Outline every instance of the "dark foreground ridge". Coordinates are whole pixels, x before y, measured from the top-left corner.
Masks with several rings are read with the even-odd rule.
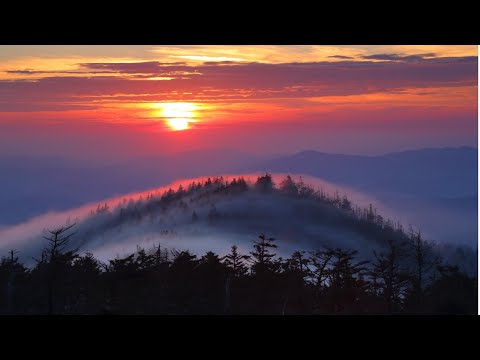
[[[251,187],[242,177],[229,182],[221,178],[209,179],[204,183],[193,183],[186,189],[171,190],[159,196],[153,195],[112,211],[106,206],[98,208],[86,222],[99,225],[96,230],[83,224],[65,226],[46,232],[44,247],[30,268],[21,263],[15,249],[2,258],[0,264],[0,313],[5,314],[279,314],[477,314],[477,280],[443,258],[436,245],[423,239],[420,232],[410,229],[406,233],[401,226],[381,217],[371,205],[367,210],[356,207],[345,197],[327,195],[287,176],[276,188],[269,174],[259,177]],[[80,252],[81,245],[97,234],[128,223],[139,223],[144,217],[175,207],[187,214],[192,224],[200,220],[194,206],[200,202],[210,203],[216,196],[236,196],[246,192],[291,197],[316,202],[328,209],[328,221],[349,226],[372,238],[376,247],[367,259],[355,249],[320,243],[309,251],[295,251],[287,259],[277,255],[283,240],[262,233],[252,241],[250,251],[243,253],[233,244],[228,255],[220,256],[211,251],[201,256],[187,250],[168,249],[159,244],[148,250],[139,247],[135,253],[103,263],[90,254]],[[222,214],[213,206],[207,215],[210,223],[221,221]],[[84,231],[74,231],[83,226]]]

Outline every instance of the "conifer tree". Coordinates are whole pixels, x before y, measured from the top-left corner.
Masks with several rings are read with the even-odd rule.
[[[404,297],[409,278],[408,270],[403,263],[407,256],[407,243],[403,241],[399,242],[390,239],[386,241],[386,249],[380,253],[374,252],[375,260],[373,264],[373,269],[370,274],[377,284],[383,297],[387,307],[387,312],[392,312],[398,310],[401,303]]]
[[[274,265],[273,258],[277,255],[270,250],[277,248],[277,246],[274,242],[277,240],[273,237],[267,237],[264,233],[258,236],[259,240],[254,241],[254,251],[250,252],[251,256],[252,268],[253,273],[257,275],[263,274],[274,270]]]
[[[223,257],[222,260],[232,276],[233,277],[240,277],[246,274],[248,270],[247,266],[245,265],[245,261],[247,261],[251,258],[247,255],[241,255],[238,251],[237,245],[233,245],[231,248],[231,252]]]
[[[74,231],[68,234],[69,230],[76,224],[71,224],[73,225],[52,230],[47,230],[50,236],[44,236],[44,239],[47,240],[47,246],[43,248],[41,260],[34,259],[37,261],[37,265],[46,267],[47,271],[47,287],[48,309],[48,314],[53,314],[54,310],[55,300],[58,278],[63,274],[62,270],[67,266],[70,266],[77,257],[76,253],[79,249],[75,248],[67,251],[70,244],[71,237],[76,233]]]

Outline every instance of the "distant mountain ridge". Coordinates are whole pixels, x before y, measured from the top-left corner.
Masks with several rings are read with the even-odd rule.
[[[391,153],[378,156],[372,156],[333,154],[309,150],[300,152],[294,155],[279,157],[259,164],[257,170],[263,169],[269,171],[299,173],[303,173],[346,185],[353,186],[359,189],[402,193],[427,197],[464,197],[477,195],[477,164],[478,150],[470,147],[460,147],[456,148],[429,148]]]

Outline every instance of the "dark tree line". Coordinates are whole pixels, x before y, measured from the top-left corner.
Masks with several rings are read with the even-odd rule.
[[[235,244],[227,255],[221,256],[210,251],[202,256],[190,252],[163,248],[159,245],[151,249],[138,248],[135,253],[103,263],[95,258],[92,253],[81,254],[72,225],[48,231],[44,247],[32,267],[19,262],[18,252],[14,250],[0,259],[0,313],[5,314],[311,314],[475,314],[477,310],[477,279],[444,262],[435,250],[434,244],[424,240],[419,231],[404,232],[400,224],[394,224],[378,215],[373,207],[362,209],[353,206],[349,200],[336,194],[332,197],[288,177],[276,188],[268,174],[259,178],[253,189],[265,194],[276,191],[287,196],[305,197],[329,204],[350,217],[365,233],[382,239],[370,260],[363,259],[355,249],[323,247],[309,251],[296,251],[288,258],[279,257],[276,250],[283,245],[279,239],[263,234],[252,240],[252,248],[240,250]],[[119,212],[120,221],[137,221],[157,207],[161,212],[169,203],[188,208],[185,194],[196,194],[199,199],[208,199],[213,193],[224,192],[231,194],[247,191],[248,187],[244,179],[235,179],[229,183],[219,177],[176,190],[167,191],[158,201],[152,196],[124,205]],[[111,210],[105,205],[97,208],[99,216],[108,215]],[[208,220],[214,222],[219,215],[213,205]],[[192,222],[198,221],[198,213],[192,211]],[[114,223],[119,219],[111,218],[109,222]]]
[[[159,246],[149,251],[140,248],[126,257],[102,263],[89,253],[83,255],[68,249],[69,227],[51,231],[41,257],[31,269],[20,263],[15,251],[2,258],[0,264],[0,283],[2,290],[0,310],[4,314],[403,314],[475,314],[477,309],[477,280],[459,271],[456,267],[445,265],[438,259],[428,263],[419,253],[428,249],[418,241],[419,234],[415,234],[411,247],[391,244],[385,251],[377,254],[372,262],[359,259],[357,251],[349,249],[323,248],[307,252],[295,251],[288,259],[276,256],[277,240],[263,234],[253,241],[253,250],[244,254],[234,245],[229,253],[222,257],[210,251],[200,257],[188,251],[170,251]],[[426,263],[435,264],[435,269],[426,270]],[[429,272],[429,279],[422,279]]]

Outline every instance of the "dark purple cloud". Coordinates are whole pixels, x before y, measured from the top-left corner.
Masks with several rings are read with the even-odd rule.
[[[124,73],[154,73],[163,72],[166,68],[170,71],[191,71],[193,67],[187,66],[185,62],[179,62],[167,63],[155,61],[151,61],[147,62],[121,63],[80,63],[79,66],[84,69],[91,70],[108,70],[113,72]]]
[[[412,88],[475,86],[477,82],[477,57],[423,59],[422,61],[386,61],[386,57],[395,58],[394,54],[384,54],[384,61],[379,62],[365,61],[358,62],[352,61],[272,64],[254,63],[214,64],[193,66],[164,64],[157,62],[127,63],[104,63],[82,64],[82,69],[112,71],[128,75],[104,76],[57,76],[47,77],[34,81],[0,81],[0,111],[12,110],[12,103],[18,104],[20,110],[21,104],[41,103],[50,104],[54,109],[58,104],[86,102],[105,96],[119,96],[117,100],[129,98],[135,101],[157,101],[174,99],[203,100],[216,100],[290,98],[354,95],[381,92],[396,92]],[[146,80],[141,77],[173,76],[173,80]],[[428,56],[432,54],[421,54],[416,56]]]
[[[206,61],[208,62],[203,62],[203,65],[230,65],[239,64],[243,64],[242,62],[232,61]]]
[[[353,57],[341,55],[331,55],[333,56],[328,56],[328,58],[344,59],[346,60],[350,59],[354,59]]]
[[[361,56],[361,58],[369,60],[395,61],[417,61],[428,60],[425,58],[431,58],[436,56],[436,54],[434,53],[425,53],[421,54],[410,55],[394,54],[381,54],[367,55]]]
[[[43,70],[7,70],[6,73],[16,74],[23,75],[27,75],[48,74],[82,74],[86,75],[91,74],[108,74],[117,73],[113,71],[87,71],[89,72],[83,71],[72,71],[58,70],[60,71],[50,70],[47,71]]]

